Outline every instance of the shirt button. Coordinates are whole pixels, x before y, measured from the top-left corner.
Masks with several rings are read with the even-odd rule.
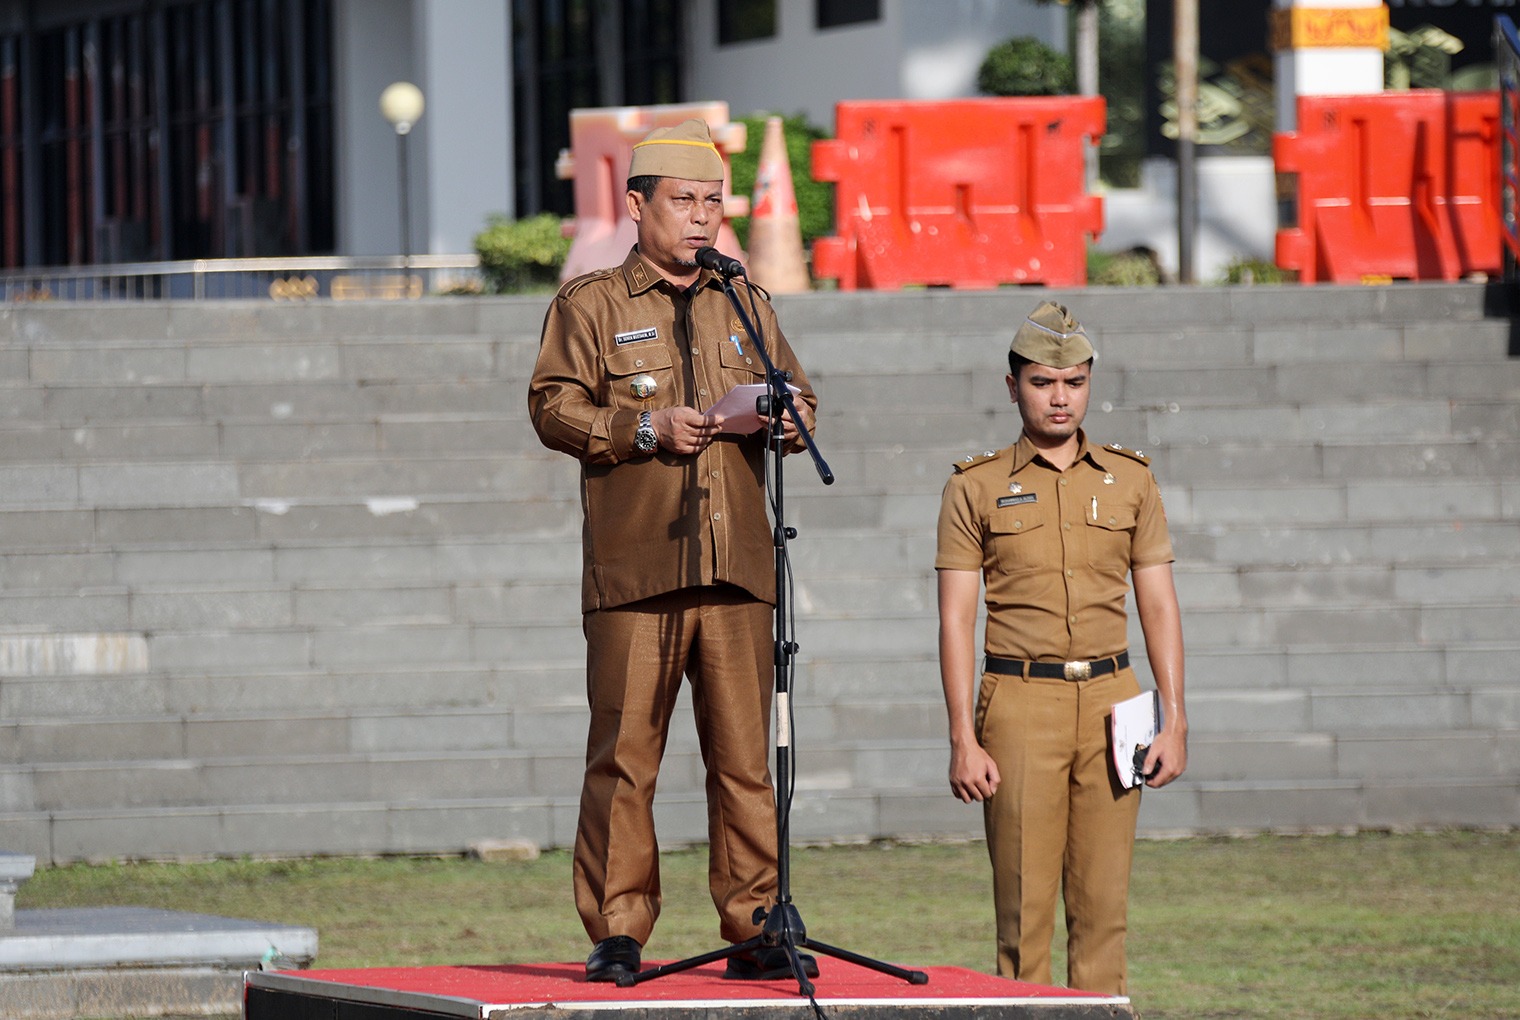
[[[1068,568],[1065,573],[1068,578],[1074,577],[1074,571]]]
[[[1073,624],[1077,623],[1077,616],[1073,614],[1069,616],[1069,622]]]
[[[1071,522],[1065,522],[1063,525],[1063,529],[1069,531],[1072,526]]]
[[[711,477],[718,478],[720,474],[718,470],[713,470],[711,473]]]
[[[721,513],[713,513],[713,520],[721,520]]]
[[[641,367],[644,365],[644,361],[641,359],[635,360],[635,367]]]
[[[1068,480],[1063,477],[1059,481],[1060,486],[1065,486],[1068,484]]]
[[[707,391],[704,389],[699,389],[699,395],[706,397]]]

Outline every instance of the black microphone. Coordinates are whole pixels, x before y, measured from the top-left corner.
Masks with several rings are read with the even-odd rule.
[[[745,267],[739,260],[723,254],[715,248],[710,246],[706,246],[697,250],[695,257],[696,264],[700,267],[708,269],[727,277],[742,276],[746,275]]]

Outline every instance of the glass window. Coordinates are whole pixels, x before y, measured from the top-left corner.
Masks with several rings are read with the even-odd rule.
[[[777,34],[777,6],[775,0],[718,0],[718,43],[722,45],[772,38]]]
[[[682,96],[683,13],[681,0],[634,0],[625,5],[623,20],[623,104],[644,105],[677,102]]]
[[[880,0],[816,0],[816,26],[819,30],[880,20]]]
[[[0,262],[7,266],[79,264],[256,255],[300,255],[333,249],[333,225],[330,0],[178,0],[162,4],[98,4],[122,12],[90,16],[49,6],[53,21],[0,40]]]

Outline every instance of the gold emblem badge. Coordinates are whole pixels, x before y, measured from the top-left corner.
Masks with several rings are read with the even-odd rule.
[[[1111,485],[1115,484],[1115,477],[1110,473],[1106,473],[1102,482],[1106,485]]]
[[[648,374],[639,374],[630,381],[630,389],[633,396],[642,401],[647,401],[655,395],[658,389],[658,384],[654,377]]]
[[[1010,493],[1017,494],[1022,493],[1022,484],[1015,482],[1010,484],[1009,489]]]

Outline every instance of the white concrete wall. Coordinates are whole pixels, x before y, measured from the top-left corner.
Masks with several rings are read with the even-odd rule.
[[[1214,156],[1198,158],[1198,230],[1194,248],[1194,274],[1200,283],[1216,281],[1230,262],[1243,256],[1272,260],[1276,227],[1275,169],[1270,157]],[[1148,159],[1142,164],[1141,187],[1104,192],[1105,230],[1094,247],[1112,253],[1143,245],[1155,251],[1165,271],[1175,277],[1178,266],[1177,195],[1176,163],[1167,159]]]
[[[821,31],[814,29],[814,0],[780,0],[777,35],[773,39],[719,46],[715,3],[692,3],[687,27],[690,58],[687,88],[689,100],[727,100],[735,118],[756,111],[802,112],[813,122],[832,130],[835,104],[841,100],[881,98],[936,99],[975,95],[975,74],[988,49],[1012,35],[1033,35],[1061,48],[1065,45],[1065,12],[1060,8],[1041,8],[1025,0],[882,0],[882,21]]]

